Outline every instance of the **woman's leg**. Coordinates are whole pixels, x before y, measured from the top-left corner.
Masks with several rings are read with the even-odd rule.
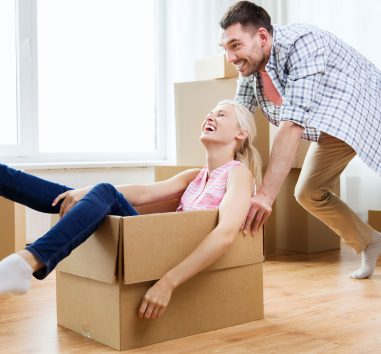
[[[111,214],[123,216],[139,215],[136,211],[120,192],[118,192],[114,186],[106,183],[102,183],[97,185],[83,198],[48,232],[24,250],[10,256],[0,262],[0,293],[23,293],[29,290],[32,274],[39,279],[45,278],[63,258],[67,257],[71,252],[88,238],[98,227],[107,215]]]
[[[4,165],[0,163],[0,195],[6,198],[42,212],[49,213],[58,213],[60,208],[61,202],[53,207],[51,202],[60,194],[72,188],[50,182]],[[30,286],[30,280],[33,270],[32,266],[38,268],[43,265],[32,254],[25,250],[17,254],[12,254],[0,262],[0,293],[7,292],[22,293],[28,290]]]
[[[7,166],[3,164],[0,164],[0,195],[6,198],[34,209],[46,213],[58,213],[60,208],[61,202],[57,205],[53,207],[52,204],[53,200],[60,194],[72,189],[66,186],[51,182],[31,175]]]
[[[120,192],[117,191],[115,187],[107,183],[103,183],[97,185],[74,206],[53,228],[35,242],[25,249],[34,255],[44,266],[33,273],[37,279],[44,279],[56,266],[61,260],[69,255],[72,251],[86,240],[99,226],[107,215],[113,215],[126,216],[139,215],[136,211]]]

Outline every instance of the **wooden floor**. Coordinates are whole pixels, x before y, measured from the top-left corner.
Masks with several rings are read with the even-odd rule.
[[[265,319],[237,326],[171,341],[129,351],[126,353],[190,353],[194,354],[203,353],[304,353],[381,353],[381,262],[373,278],[365,280],[352,280],[347,275],[358,266],[358,260],[347,247],[339,251],[326,252],[310,256],[279,254],[273,255],[266,261],[264,269]],[[116,353],[116,351],[57,326],[55,311],[55,281],[53,274],[46,281],[33,281],[33,288],[26,296],[0,296],[0,353],[50,353]]]

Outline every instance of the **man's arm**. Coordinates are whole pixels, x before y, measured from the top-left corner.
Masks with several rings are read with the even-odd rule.
[[[280,190],[281,186],[290,170],[298,149],[300,143],[304,128],[290,121],[283,121],[280,125],[279,130],[274,140],[267,169],[261,185],[257,193],[252,199],[252,207],[247,217],[244,229],[245,234],[249,230],[254,218],[252,230],[253,233],[260,228],[272,212],[272,205]]]

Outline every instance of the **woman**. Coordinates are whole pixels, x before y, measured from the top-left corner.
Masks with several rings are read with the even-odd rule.
[[[23,250],[9,256],[0,262],[0,293],[24,293],[29,290],[32,275],[39,279],[45,278],[61,260],[70,254],[72,250],[85,241],[97,228],[107,215],[132,216],[138,214],[133,206],[137,206],[182,196],[177,211],[201,210],[219,208],[219,224],[183,261],[169,271],[146,292],[139,309],[139,318],[156,318],[161,316],[167,306],[174,289],[185,281],[205,268],[226,253],[245,220],[249,208],[254,182],[259,183],[261,170],[259,155],[253,145],[256,132],[252,114],[244,107],[232,101],[222,101],[209,113],[203,123],[200,140],[205,147],[207,165],[202,169],[193,169],[185,171],[165,181],[144,185],[124,185],[115,187],[106,183],[74,190],[68,187],[47,181],[0,164],[0,195],[28,206],[36,210],[49,213],[60,213],[62,219],[43,236]]]

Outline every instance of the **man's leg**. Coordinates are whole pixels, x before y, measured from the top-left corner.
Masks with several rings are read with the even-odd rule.
[[[378,258],[381,253],[381,236],[376,231],[363,221],[337,196],[332,191],[339,178],[341,173],[350,161],[355,155],[354,150],[344,142],[322,132],[319,142],[311,144],[304,163],[295,191],[296,200],[309,212],[327,225],[358,253],[363,252],[362,257],[362,265],[360,269],[352,274],[352,277],[359,278],[369,277],[374,272],[374,268]]]

